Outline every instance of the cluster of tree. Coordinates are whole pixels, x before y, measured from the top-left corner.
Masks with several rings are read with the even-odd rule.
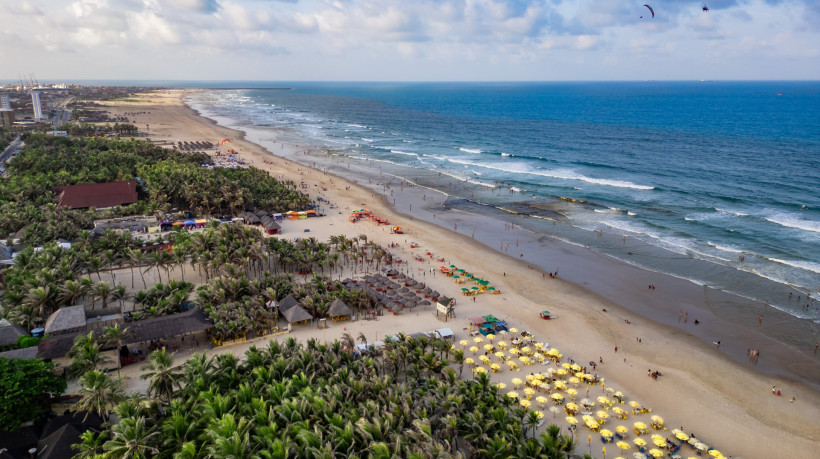
[[[16,430],[22,422],[32,420],[48,412],[50,405],[49,394],[58,395],[62,394],[66,387],[66,381],[58,376],[54,371],[54,365],[38,359],[7,359],[0,356],[0,394],[2,394],[2,403],[0,403],[0,430]]]
[[[10,130],[4,127],[0,127],[0,153],[12,142],[13,136]]]
[[[79,458],[104,457],[250,457],[273,458],[330,457],[526,457],[571,458],[576,442],[552,424],[540,435],[535,434],[541,417],[500,394],[486,374],[477,375],[474,381],[460,380],[444,352],[450,344],[427,339],[390,341],[384,352],[358,357],[352,352],[354,341],[348,334],[342,342],[322,343],[310,339],[304,346],[290,337],[282,343],[271,341],[265,349],[250,348],[243,361],[228,352],[211,358],[199,353],[176,369],[169,354],[162,350],[150,354],[143,378],[149,380],[148,392],[154,403],[134,397],[123,401],[115,381],[95,369],[83,376],[83,397],[76,407],[106,414],[109,407],[115,406],[120,421],[99,434],[86,434],[76,446]],[[162,410],[156,400],[168,404]]]
[[[26,138],[26,146],[18,156],[7,162],[7,179],[0,182],[0,239],[16,234],[27,244],[40,244],[58,238],[73,239],[81,229],[91,229],[95,218],[132,215],[157,215],[162,218],[173,209],[187,209],[204,216],[235,215],[248,209],[264,209],[276,212],[306,209],[309,203],[308,196],[298,191],[293,182],[280,182],[258,169],[230,169],[201,167],[211,161],[207,155],[178,152],[135,140],[122,141],[97,138],[62,138],[29,133]],[[89,210],[58,208],[53,190],[57,186],[130,180],[140,176],[145,187],[139,186],[140,201],[131,205],[107,210],[102,215],[93,209]]]
[[[272,299],[279,300],[292,293],[315,318],[325,317],[330,303],[339,297],[350,307],[366,310],[375,307],[375,302],[363,293],[346,291],[338,282],[332,282],[325,274],[341,273],[344,268],[377,269],[391,258],[383,248],[362,236],[350,239],[344,236],[332,236],[328,245],[310,237],[296,241],[264,237],[258,229],[242,225],[225,224],[210,226],[199,232],[172,232],[167,242],[158,237],[157,245],[134,238],[128,233],[108,233],[93,240],[86,231],[80,231],[72,248],[64,248],[55,243],[46,244],[40,252],[29,247],[19,253],[14,264],[5,271],[6,294],[0,299],[2,314],[14,322],[30,328],[43,323],[48,316],[61,307],[80,304],[106,307],[112,302],[118,302],[121,308],[126,301],[132,301],[140,310],[135,316],[154,316],[179,312],[196,287],[185,279],[185,266],[190,265],[204,275],[207,284],[200,288],[198,298],[216,325],[215,334],[219,339],[230,339],[269,329],[272,321],[265,304]],[[100,271],[112,270],[128,267],[131,275],[114,274],[111,282],[104,281]],[[143,289],[130,298],[125,285],[135,288],[137,277],[141,278]],[[303,285],[294,282],[293,276],[300,273],[306,281],[310,273],[320,273]],[[148,285],[144,274],[154,270],[159,283]],[[178,281],[171,278],[171,269],[178,269],[183,280]]]
[[[121,135],[130,136],[134,136],[137,134],[138,130],[137,126],[127,123],[116,123],[112,125],[108,124],[104,125],[100,125],[88,123],[72,123],[58,127],[59,130],[65,131],[71,136],[82,136],[86,137],[101,133],[105,134],[110,133],[118,133]]]

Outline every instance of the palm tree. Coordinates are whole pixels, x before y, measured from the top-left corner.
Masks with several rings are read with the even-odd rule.
[[[132,265],[132,270],[135,265],[137,267],[142,279],[145,288],[147,289],[147,285],[144,276],[144,271],[138,268],[145,262],[145,255],[143,251],[139,249],[134,249],[129,252],[129,257],[131,261]],[[133,287],[133,273],[132,276],[132,289]]]
[[[109,408],[120,401],[124,397],[120,380],[115,381],[99,370],[90,370],[83,375],[80,380],[82,387],[80,391],[81,398],[72,407],[72,411],[86,411],[86,415],[83,420],[87,419],[89,413],[94,412],[100,416],[103,420],[107,419]]]
[[[96,435],[93,430],[87,430],[80,435],[80,443],[74,444],[70,447],[79,452],[72,457],[72,459],[93,459],[101,456],[104,452],[103,445],[108,436],[108,431],[103,431]]]
[[[122,342],[129,332],[129,328],[121,329],[119,328],[119,324],[115,324],[114,326],[104,328],[100,339],[104,347],[111,346],[115,346],[118,354],[118,374],[121,367],[121,360],[119,357],[119,352],[122,347]]]
[[[139,459],[151,457],[159,453],[159,449],[155,446],[155,438],[159,432],[146,427],[146,418],[141,416],[136,419],[128,417],[123,419],[111,428],[112,438],[103,445],[106,452],[105,457],[120,458]]]
[[[93,331],[85,335],[81,334],[75,338],[75,342],[67,355],[73,359],[69,367],[69,373],[73,375],[80,375],[92,370],[96,370],[101,366],[110,362],[110,359],[104,355],[95,339]]]
[[[94,285],[93,291],[94,295],[102,300],[103,306],[102,304],[103,309],[107,309],[108,299],[114,290],[108,282],[102,281]],[[96,302],[97,301],[92,301],[92,310]]]
[[[143,372],[140,379],[150,379],[148,390],[149,394],[153,394],[157,398],[170,403],[177,385],[178,385],[179,373],[178,369],[172,367],[173,354],[169,354],[164,348],[152,352],[147,359],[149,363],[142,367]]]

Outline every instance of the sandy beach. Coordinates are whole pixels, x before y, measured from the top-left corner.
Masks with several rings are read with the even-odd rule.
[[[818,356],[807,350],[797,352],[762,335],[753,336],[746,323],[738,325],[709,311],[709,302],[732,301],[732,297],[680,280],[623,265],[613,272],[611,263],[582,248],[568,248],[527,232],[506,230],[500,222],[492,232],[476,215],[442,208],[445,195],[420,187],[401,186],[395,178],[389,191],[383,182],[360,184],[273,155],[295,156],[304,148],[280,142],[272,152],[243,138],[243,133],[220,126],[183,105],[184,90],[149,92],[138,97],[139,102],[118,102],[108,108],[114,114],[140,112],[130,116],[141,129],[148,124],[152,141],[218,141],[223,138],[247,163],[270,172],[273,176],[305,183],[311,197],[322,196],[336,206],[323,208],[326,218],[283,222],[283,238],[312,236],[325,242],[333,234],[362,235],[384,246],[397,243],[392,253],[406,261],[407,274],[458,301],[455,318],[447,322],[436,318],[432,309],[417,309],[396,316],[384,315],[373,321],[333,323],[325,330],[303,326],[289,336],[333,340],[347,332],[356,337],[360,332],[373,341],[398,332],[410,333],[450,326],[458,340],[467,339],[467,317],[491,313],[556,348],[579,363],[599,362],[596,372],[611,386],[663,416],[670,429],[679,426],[729,456],[752,458],[785,457],[813,457],[820,442],[820,396],[817,389],[799,380],[818,380]],[[477,295],[475,302],[460,295],[460,286],[434,269],[451,264],[468,269],[503,291],[501,295]],[[350,223],[349,211],[363,207],[405,229],[407,234],[392,235],[386,227],[367,222]],[[591,446],[587,444],[587,430],[579,426],[579,453],[601,454],[601,439],[593,433]],[[743,358],[750,342],[768,351],[757,368]],[[493,381],[508,383],[528,371],[506,371],[493,375]],[[141,388],[136,365],[123,371],[131,380],[130,390]],[[681,312],[659,314],[652,304],[678,304]],[[221,348],[214,351],[241,353],[256,342]],[[559,316],[557,320],[543,321],[537,315],[544,308]],[[553,419],[549,413],[546,419],[566,429],[562,414]],[[176,358],[181,361],[190,356],[192,349],[182,349]],[[647,369],[663,373],[657,380],[647,377]],[[718,348],[710,343],[713,336],[725,343]],[[607,455],[614,457],[617,447],[607,445]],[[771,395],[772,385],[781,390],[781,397]],[[378,192],[394,193],[395,202]],[[559,269],[557,280],[545,275]],[[630,417],[624,424],[646,419]],[[776,315],[767,313],[767,320],[777,321]],[[512,246],[515,240],[527,253]],[[411,240],[420,247],[410,249]]]

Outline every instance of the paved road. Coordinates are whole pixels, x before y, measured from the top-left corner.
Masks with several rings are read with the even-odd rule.
[[[21,140],[19,134],[4,151],[0,155],[0,174],[5,173],[5,169],[4,165],[5,161],[14,155],[18,154],[24,144]]]

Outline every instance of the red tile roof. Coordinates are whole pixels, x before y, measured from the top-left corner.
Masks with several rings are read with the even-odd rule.
[[[129,181],[102,183],[97,183],[56,187],[55,192],[57,196],[59,206],[64,206],[76,209],[93,207],[98,208],[104,208],[133,203],[137,202],[138,198],[136,190],[136,181]]]

